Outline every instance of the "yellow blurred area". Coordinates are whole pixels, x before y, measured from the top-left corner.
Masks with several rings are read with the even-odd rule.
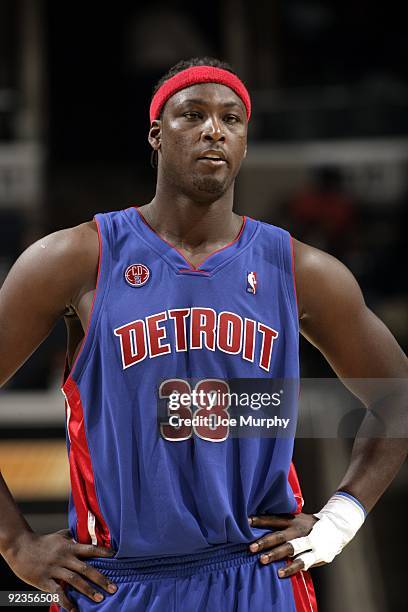
[[[69,468],[65,440],[9,440],[0,442],[0,468],[3,476],[14,497],[19,501],[36,501],[44,499],[66,499],[69,493]]]

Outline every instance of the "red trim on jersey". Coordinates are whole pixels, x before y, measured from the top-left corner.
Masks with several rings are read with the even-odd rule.
[[[300,571],[291,577],[292,586],[295,602],[296,612],[317,612],[317,601],[311,576],[308,571]],[[289,469],[288,480],[290,487],[291,487],[298,505],[295,514],[301,513],[303,505],[303,499],[299,481],[293,462],[292,462]],[[292,561],[288,560],[288,565],[292,563]]]
[[[91,537],[88,531],[88,510],[95,516],[95,533],[98,545],[111,547],[111,538],[109,529],[102,515],[97,497],[93,469],[85,429],[84,413],[79,390],[74,380],[70,377],[65,384],[66,401],[70,409],[70,416],[68,426],[70,445],[69,461],[72,496],[77,516],[77,537],[79,543],[91,543]]]
[[[316,597],[311,576],[309,572],[304,572],[300,571],[291,577],[292,587],[294,596],[296,612],[318,612]],[[288,562],[289,565],[292,562]]]
[[[95,218],[95,221],[98,233],[99,245],[99,257],[97,275],[96,284],[92,301],[89,317],[87,323],[86,330],[79,349],[73,363],[69,374],[62,387],[62,391],[66,394],[66,388],[68,384],[72,379],[72,374],[74,370],[79,357],[82,352],[86,339],[88,335],[92,318],[93,311],[97,293],[98,286],[100,278],[102,255],[102,239],[100,229],[98,223]],[[67,373],[65,368],[64,375]]]
[[[188,266],[188,271],[200,272],[208,275],[208,272],[200,270],[199,269],[208,258],[225,249],[231,246],[238,241],[241,236],[243,231],[246,224],[246,217],[244,214],[242,224],[239,232],[235,239],[230,242],[226,245],[212,252],[208,255],[195,267],[183,254],[179,249],[170,243],[159,234],[147,221],[136,205],[135,207],[136,211],[137,211],[141,218],[148,227],[153,232],[164,242],[169,246],[175,250],[186,262]],[[184,271],[183,269],[180,269],[180,273]]]
[[[190,268],[185,268],[187,269],[182,268],[178,270],[180,271],[179,272],[185,273],[198,272],[204,275],[210,276],[209,275],[209,273],[203,270],[193,270]]]
[[[297,474],[293,462],[292,462],[290,466],[288,477],[288,481],[298,505],[295,514],[300,513],[302,510],[304,502]]]
[[[295,269],[295,257],[293,240],[292,236],[290,236],[290,240],[292,257],[292,268],[294,287],[295,297],[297,305],[299,312],[299,306],[297,292],[296,280]]]

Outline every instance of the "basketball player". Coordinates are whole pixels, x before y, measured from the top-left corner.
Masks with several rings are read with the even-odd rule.
[[[157,191],[150,204],[95,216],[93,221],[49,235],[28,248],[14,265],[0,293],[0,382],[5,383],[51,331],[57,320],[65,315],[68,327],[68,359],[63,391],[66,398],[67,439],[72,489],[69,510],[69,530],[41,536],[31,531],[2,479],[0,493],[0,550],[13,571],[23,580],[41,590],[60,593],[60,603],[66,610],[186,611],[223,610],[288,612],[317,610],[308,567],[330,562],[354,536],[368,513],[394,477],[407,454],[407,441],[363,438],[356,440],[348,471],[327,504],[313,516],[301,512],[302,500],[292,461],[293,437],[231,437],[228,425],[190,424],[186,416],[227,415],[228,405],[208,403],[209,391],[227,391],[229,379],[298,379],[298,331],[320,349],[340,378],[406,378],[407,360],[392,335],[365,304],[356,280],[340,262],[323,252],[292,239],[285,230],[233,213],[234,182],[247,151],[247,130],[252,108],[247,88],[225,63],[206,58],[179,63],[159,82],[151,103],[149,138],[157,171]],[[175,392],[188,398],[175,412],[182,424],[157,423],[157,401],[174,397]],[[350,389],[369,407],[380,399],[378,392],[349,382]]]

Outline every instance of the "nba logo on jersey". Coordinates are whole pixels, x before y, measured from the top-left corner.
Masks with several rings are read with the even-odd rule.
[[[246,291],[249,293],[256,294],[257,284],[258,283],[257,278],[257,273],[253,271],[249,271],[251,272],[247,272],[247,286]]]
[[[125,278],[128,283],[129,284],[134,287],[140,287],[144,285],[148,280],[150,276],[150,271],[148,267],[143,264],[138,264],[129,265],[125,272]]]

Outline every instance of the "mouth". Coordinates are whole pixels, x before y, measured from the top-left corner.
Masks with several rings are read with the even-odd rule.
[[[222,153],[218,153],[207,151],[206,150],[205,154],[198,158],[197,162],[198,161],[203,164],[209,168],[220,168],[229,164]]]
[[[226,160],[225,160],[218,158],[202,157],[198,159],[198,161],[203,162],[211,166],[217,167],[222,166],[227,164]]]
[[[228,163],[223,152],[218,150],[206,150],[198,159],[198,161],[203,162],[213,167],[219,167],[227,164]]]

